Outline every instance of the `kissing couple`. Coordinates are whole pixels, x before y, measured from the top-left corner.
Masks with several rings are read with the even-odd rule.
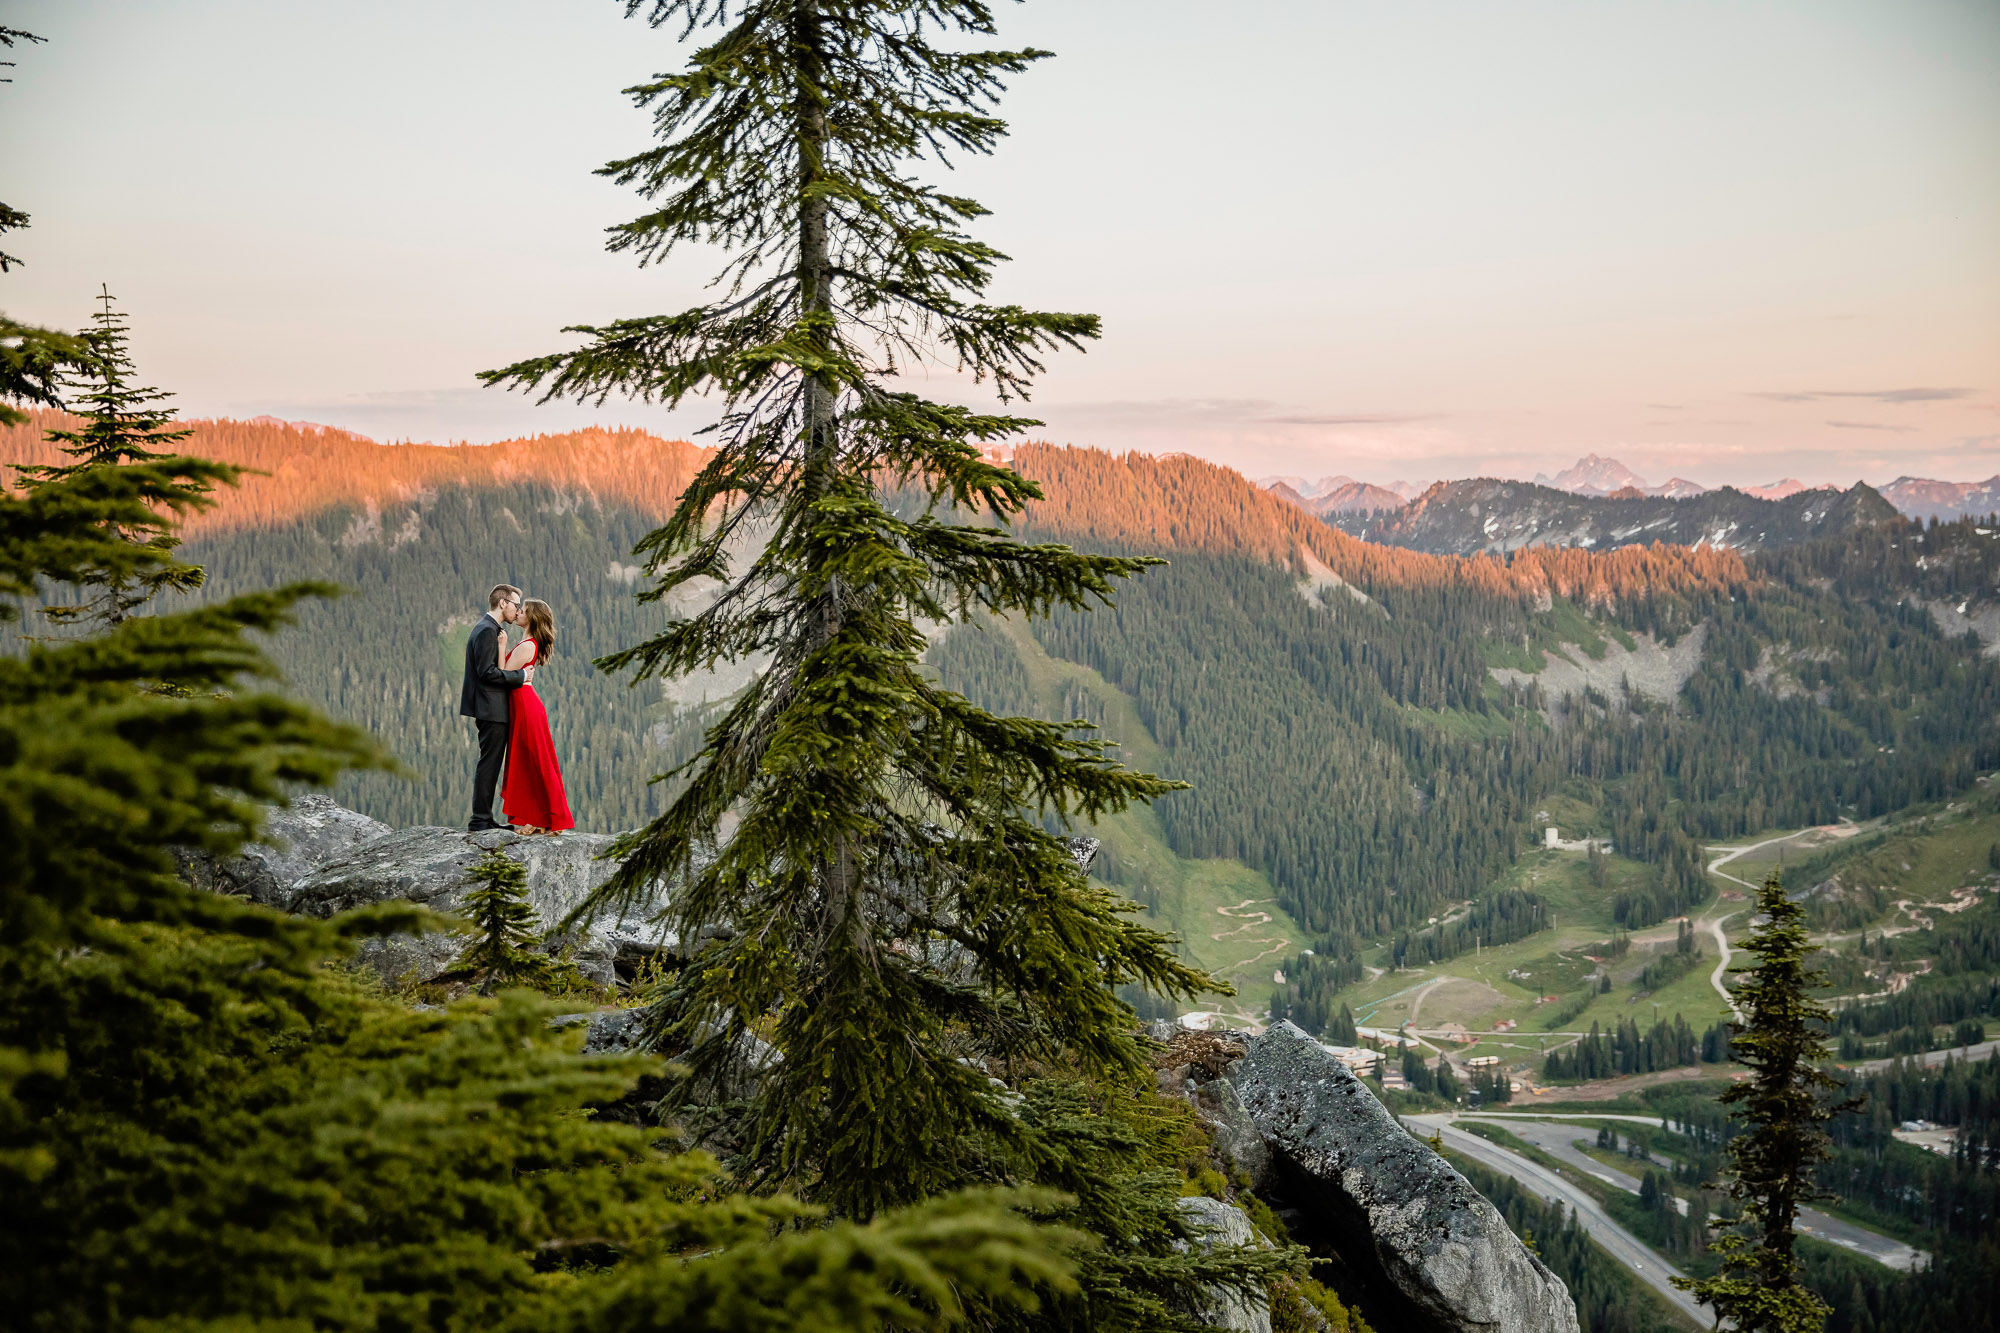
[[[460,713],[476,720],[479,747],[469,832],[498,829],[551,836],[574,827],[544,705],[531,684],[536,671],[548,659],[556,637],[552,612],[547,602],[524,598],[521,589],[503,583],[490,590],[488,612],[475,623],[467,643]],[[492,805],[504,761],[506,776],[501,795],[508,824],[494,820]],[[507,626],[523,626],[526,632],[510,647]]]

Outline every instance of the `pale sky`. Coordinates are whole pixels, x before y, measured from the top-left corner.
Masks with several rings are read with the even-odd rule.
[[[952,183],[994,209],[977,233],[1009,253],[994,298],[1104,316],[1102,343],[1053,360],[1032,407],[1058,442],[1199,454],[1255,474],[1348,474],[1375,481],[1556,471],[1587,451],[1616,456],[1653,482],[1884,481],[1906,474],[1969,480],[2000,472],[2000,4],[1993,0],[1569,0],[1238,0],[1036,0],[1001,8],[1002,40],[1059,53],[1016,81],[1003,109],[1014,135]],[[643,205],[590,170],[647,143],[647,123],[617,89],[681,63],[672,36],[623,19],[617,0],[13,0],[5,21],[51,39],[13,52],[15,82],[0,87],[0,199],[35,216],[5,243],[28,267],[0,278],[0,306],[16,317],[74,327],[106,281],[132,317],[142,377],[174,392],[187,415],[278,415],[394,438],[484,441],[597,421],[687,434],[711,410],[545,407],[475,385],[473,372],[568,345],[560,325],[674,311],[700,300],[711,257],[646,271],[601,250],[602,230]],[[969,387],[941,376],[930,391],[960,398]]]

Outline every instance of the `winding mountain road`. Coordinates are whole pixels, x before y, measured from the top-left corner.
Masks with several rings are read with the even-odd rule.
[[[1706,868],[1708,874],[1718,876],[1755,892],[1760,886],[1729,873],[1721,867],[1741,857],[1764,848],[1816,834],[1832,834],[1838,836],[1850,829],[1859,831],[1855,825],[1839,826],[1816,826],[1736,848],[1708,848],[1722,853],[1709,862]],[[1739,1023],[1744,1016],[1724,981],[1731,959],[1731,948],[1723,924],[1739,911],[1731,911],[1703,922],[1717,943],[1719,960],[1711,975],[1711,983]]]
[[[1450,1114],[1404,1116],[1404,1122],[1425,1138],[1435,1131],[1450,1149],[1514,1180],[1545,1200],[1567,1206],[1599,1246],[1662,1296],[1672,1306],[1702,1328],[1713,1327],[1713,1315],[1693,1301],[1689,1295],[1672,1286],[1670,1279],[1685,1275],[1657,1256],[1643,1243],[1612,1219],[1586,1190],[1563,1176],[1507,1149],[1454,1126]]]

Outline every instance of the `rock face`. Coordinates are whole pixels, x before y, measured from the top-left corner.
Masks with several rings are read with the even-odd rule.
[[[1231,1248],[1260,1243],[1248,1218],[1239,1208],[1208,1196],[1180,1198],[1177,1205],[1190,1224],[1202,1249]],[[1210,1288],[1195,1315],[1205,1326],[1245,1333],[1272,1333],[1271,1317],[1265,1302],[1224,1288]]]
[[[313,793],[298,797],[291,806],[272,809],[266,817],[263,842],[247,846],[241,856],[219,862],[198,852],[181,856],[183,875],[198,886],[222,893],[239,894],[266,905],[287,908],[286,895],[292,885],[319,866],[338,859],[393,833],[388,825],[340,806],[325,794]]]
[[[1357,1077],[1308,1035],[1287,1021],[1249,1042],[1247,1055],[1229,1075],[1244,1108],[1276,1156],[1284,1199],[1326,1228],[1342,1256],[1401,1309],[1397,1328],[1441,1333],[1578,1333],[1576,1308],[1564,1285],[1514,1236],[1496,1210],[1431,1149],[1404,1130]]]
[[[639,1010],[626,1009],[569,1015],[553,1020],[552,1026],[564,1028],[581,1024],[585,1030],[585,1038],[580,1053],[587,1055],[621,1055],[637,1049],[643,1037],[643,1015]]]
[[[446,826],[398,830],[338,805],[322,794],[311,794],[269,814],[263,842],[247,848],[242,856],[221,863],[195,852],[181,856],[182,874],[193,884],[216,891],[243,894],[263,904],[304,915],[327,917],[344,910],[395,899],[414,902],[444,913],[455,911],[471,887],[470,869],[488,850],[503,848],[526,868],[529,899],[543,928],[553,928],[612,873],[616,863],[597,859],[613,843],[610,835],[571,832],[558,837],[524,837],[499,829],[475,834]],[[579,969],[597,983],[610,984],[618,963],[633,964],[651,954],[675,952],[675,941],[647,920],[665,899],[657,896],[655,904],[623,919],[596,921],[568,942]],[[443,933],[370,940],[360,958],[390,983],[447,971],[463,946],[462,936]]]
[[[526,868],[528,897],[545,929],[556,925],[614,871],[615,863],[597,859],[613,843],[610,835],[571,832],[558,837],[525,837],[505,831],[468,832],[446,827],[420,827],[390,833],[321,865],[292,884],[278,905],[297,913],[322,917],[353,908],[393,899],[409,900],[445,913],[456,910],[472,887],[471,868],[486,852],[500,847]],[[673,942],[645,924],[643,911],[630,919],[592,923],[572,944],[573,955],[583,973],[602,984],[612,981],[615,961],[670,947]],[[457,938],[439,935],[386,941],[366,958],[389,981],[427,967],[432,974],[446,969],[459,950]]]
[[[1214,1153],[1229,1170],[1243,1173],[1254,1192],[1269,1191],[1276,1167],[1272,1152],[1231,1082],[1226,1078],[1217,1078],[1198,1086],[1194,1094],[1195,1110],[1215,1132]]]

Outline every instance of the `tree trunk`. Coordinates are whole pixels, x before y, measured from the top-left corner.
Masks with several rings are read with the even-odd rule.
[[[800,197],[798,278],[801,315],[830,314],[833,308],[828,201],[807,193],[822,176],[826,137],[825,58],[821,16],[814,0],[794,0],[792,31],[797,73],[795,107]],[[835,386],[821,373],[806,378],[803,399],[804,465],[801,471],[808,504],[827,493],[839,466]],[[866,935],[858,900],[858,870],[854,847],[844,844],[817,868],[822,891],[820,931],[826,945],[843,933],[859,939]],[[811,655],[833,640],[843,625],[848,595],[843,579],[830,580],[820,596],[804,655]],[[835,338],[824,328],[814,334],[814,343],[823,350],[830,350]]]

